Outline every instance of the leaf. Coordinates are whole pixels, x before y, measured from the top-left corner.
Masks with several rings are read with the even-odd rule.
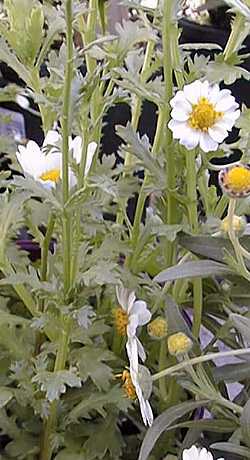
[[[241,414],[240,420],[242,433],[243,439],[249,448],[250,446],[250,398],[245,405],[243,409],[242,416]]]
[[[206,260],[201,260],[197,261],[192,261],[176,265],[160,272],[153,280],[160,283],[165,282],[173,281],[178,279],[193,278],[198,278],[196,277],[204,278],[212,276],[223,276],[233,273],[231,269],[226,266],[225,264],[221,264],[217,262]]]
[[[66,385],[73,387],[77,387],[77,388],[81,387],[81,379],[70,371],[66,370],[62,371],[58,371],[54,372],[44,371],[40,372],[34,377],[31,382],[38,383],[42,391],[44,391],[49,402],[59,399],[61,394],[66,392]]]
[[[79,374],[81,378],[85,381],[89,376],[99,390],[107,390],[109,387],[109,383],[113,376],[112,369],[108,365],[104,364],[105,361],[109,361],[114,359],[114,355],[110,351],[97,347],[92,348],[88,346],[82,348],[73,352],[73,356],[77,363],[79,370]]]
[[[250,342],[250,318],[237,314],[231,314],[230,317],[230,319],[235,327],[249,344]]]
[[[250,363],[246,363],[242,362],[240,363],[230,364],[217,367],[213,368],[212,372],[216,383],[221,381],[227,383],[231,383],[243,381],[250,378]]]
[[[138,460],[147,460],[156,442],[163,432],[171,426],[176,420],[199,407],[207,405],[208,401],[206,400],[199,401],[193,402],[188,402],[182,403],[168,409],[155,419],[153,425],[148,430],[143,440],[139,455]]]
[[[250,20],[250,10],[245,3],[240,0],[225,0],[226,3],[236,11],[243,15],[249,22]]]
[[[117,426],[116,421],[112,415],[109,415],[105,420],[98,424],[95,431],[89,438],[84,445],[84,447],[89,455],[88,457],[89,459],[96,458],[101,459],[105,457],[108,452],[113,459],[118,460],[122,452],[122,447],[124,444],[121,434]]]
[[[215,449],[222,450],[220,451],[228,452],[231,454],[235,454],[246,458],[250,458],[250,451],[248,448],[228,442],[218,442],[211,445],[210,444],[210,448]]]
[[[131,400],[124,398],[124,393],[121,387],[117,385],[112,388],[107,392],[104,393],[91,391],[88,397],[85,396],[82,401],[73,408],[68,415],[69,422],[76,421],[80,418],[91,418],[91,412],[94,410],[99,413],[103,417],[105,417],[107,412],[104,408],[110,405],[114,405],[124,412],[131,404]]]
[[[90,269],[83,273],[82,278],[86,286],[92,286],[110,284],[117,284],[119,278],[119,274],[117,270],[118,266],[117,263],[104,260],[100,260],[97,265],[92,266]]]
[[[237,65],[233,65],[233,63],[229,63],[228,61],[224,61],[224,56],[221,54],[215,57],[214,61],[209,62],[206,73],[208,78],[210,82],[214,83],[218,83],[222,81],[229,85],[233,83],[238,79],[243,78],[249,81],[250,77],[250,72],[243,68]]]
[[[149,142],[147,136],[140,138],[139,134],[134,131],[129,121],[126,126],[116,126],[116,131],[119,136],[127,143],[126,147],[126,151],[140,159],[143,164],[157,179],[159,185],[164,187],[165,183],[165,176],[160,165],[156,159],[152,156],[149,150]]]
[[[13,393],[9,388],[5,387],[0,387],[0,409],[1,409],[7,405],[10,400],[14,397]]]
[[[191,236],[184,233],[178,234],[178,240],[181,245],[185,248],[189,250],[193,253],[201,256],[221,262],[225,261],[225,253],[234,255],[233,248],[231,242],[228,240],[229,239],[209,236]],[[247,234],[240,237],[240,242],[246,250],[250,251],[250,238]],[[250,270],[250,262],[246,260],[246,265]]]
[[[179,332],[183,332],[193,340],[192,336],[190,332],[190,328],[187,324],[182,315],[178,306],[174,300],[170,295],[167,295],[165,299],[166,304],[165,313],[167,320],[168,326],[168,330],[169,334],[173,334]]]

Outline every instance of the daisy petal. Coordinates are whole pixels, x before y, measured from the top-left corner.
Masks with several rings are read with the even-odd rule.
[[[202,133],[200,136],[200,145],[201,149],[205,152],[213,151],[217,150],[218,146],[218,143],[211,138],[208,133]]]
[[[225,138],[226,138],[228,134],[227,130],[220,126],[216,125],[215,125],[207,130],[210,136],[214,141],[219,143],[223,142]]]

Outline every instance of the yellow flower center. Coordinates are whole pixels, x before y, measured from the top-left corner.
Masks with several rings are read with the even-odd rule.
[[[117,331],[120,336],[126,336],[126,330],[129,320],[129,318],[127,312],[125,311],[120,307],[114,310],[115,324]]]
[[[126,370],[125,369],[121,375],[121,378],[123,382],[122,388],[123,388],[125,392],[127,397],[130,399],[135,400],[137,397],[135,388],[132,382],[132,380],[129,371]]]
[[[153,338],[159,339],[164,337],[167,335],[167,331],[168,327],[167,322],[164,318],[160,317],[158,317],[148,324],[147,329],[149,335]]]
[[[60,170],[58,169],[54,169],[47,171],[40,176],[40,179],[44,181],[51,181],[57,183],[60,178]]]
[[[217,120],[223,116],[223,112],[217,112],[213,104],[209,102],[207,98],[201,97],[197,104],[193,104],[191,113],[188,121],[189,125],[194,129],[200,130],[205,132],[216,123]]]
[[[168,348],[169,352],[171,355],[175,355],[182,354],[189,351],[192,345],[192,342],[190,338],[185,334],[181,332],[171,335],[168,339]]]
[[[227,190],[233,194],[238,194],[245,193],[250,191],[250,170],[248,167],[239,165],[241,166],[236,166],[222,171],[220,177],[222,184]]]

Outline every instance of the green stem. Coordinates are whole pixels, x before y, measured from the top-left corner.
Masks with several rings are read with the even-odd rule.
[[[54,214],[51,214],[49,218],[48,224],[47,227],[46,234],[43,241],[41,253],[41,278],[42,282],[47,280],[48,260],[49,247],[54,229],[56,218]]]
[[[166,344],[166,340],[161,340],[160,344],[159,363],[159,371],[163,370],[165,367],[167,362],[166,355],[166,349],[167,345]],[[166,386],[166,382],[164,378],[160,379],[159,380],[159,389],[161,397],[163,402],[167,401],[168,397],[168,394]]]
[[[189,221],[191,228],[194,233],[198,233],[198,221],[197,204],[197,200],[196,167],[195,158],[196,160],[196,154],[195,150],[186,152],[187,184],[187,196],[189,201],[188,204]],[[193,329],[193,335],[198,339],[200,331],[202,315],[202,281],[199,277],[193,280],[193,306],[194,310]]]
[[[226,195],[222,195],[219,201],[216,206],[214,213],[214,217],[222,218],[228,204],[228,196]]]
[[[41,445],[40,456],[40,460],[50,460],[53,453],[53,449],[51,441],[51,437],[55,429],[57,417],[57,409],[58,405],[57,401],[52,401],[50,408],[50,412],[47,420],[45,424]],[[61,338],[58,348],[57,353],[54,369],[54,373],[63,370],[64,370],[67,358],[68,352],[69,337],[70,327],[70,321],[68,318],[65,323],[65,326],[62,331]]]
[[[62,123],[63,145],[63,173],[62,177],[63,189],[63,203],[65,205],[69,197],[69,140],[70,130],[71,108],[71,91],[73,75],[73,34],[72,23],[73,19],[72,12],[72,0],[66,0],[65,6],[66,8],[66,31],[67,53],[66,73],[65,78],[63,108]],[[63,255],[64,277],[64,295],[66,296],[70,287],[70,278],[71,270],[70,266],[71,262],[71,220],[68,213],[64,212],[63,221]]]
[[[243,42],[249,32],[249,27],[248,25],[245,17],[239,13],[237,13],[233,22],[232,27],[232,28],[228,41],[224,50],[224,59],[227,60],[230,58],[233,53],[237,51],[237,50]]]
[[[145,203],[147,196],[145,189],[148,183],[149,177],[146,171],[144,179],[138,198],[135,214],[131,238],[131,242],[133,249],[137,249],[136,248],[140,233],[140,226],[142,218]],[[162,140],[162,132],[164,128],[165,121],[165,117],[164,113],[162,109],[160,109],[159,112],[157,123],[156,131],[152,148],[152,154],[156,155],[159,151]],[[135,252],[127,261],[127,265],[128,265],[132,268],[135,258]]]
[[[245,348],[247,349],[230,350],[232,351],[223,352],[209,353],[205,355],[189,359],[186,360],[176,365],[170,367],[153,375],[152,378],[153,381],[156,381],[162,378],[162,377],[166,377],[170,375],[175,374],[180,371],[181,371],[186,368],[190,367],[190,365],[194,365],[212,360],[223,357],[238,356],[250,353],[250,348]]]
[[[155,41],[149,40],[147,44],[143,65],[141,72],[140,78],[141,82],[144,82],[148,76],[148,74],[151,62],[155,44]],[[135,96],[135,101],[134,106],[132,110],[132,114],[131,125],[135,131],[137,130],[140,117],[141,113],[141,108],[142,102],[140,97]],[[135,218],[139,219],[139,225],[140,227],[141,218],[143,210],[146,197],[144,192],[144,188],[142,184],[141,192],[138,198],[137,207],[139,206],[140,210]],[[133,164],[133,155],[127,152],[125,159],[124,165],[125,169]],[[117,215],[117,223],[121,225],[123,222],[123,212],[121,208]],[[138,221],[136,224],[136,228],[138,228]],[[123,208],[126,209],[126,204]]]
[[[71,91],[73,75],[73,34],[72,23],[73,19],[72,4],[72,0],[65,0],[66,22],[66,32],[67,58],[64,91],[62,123],[63,145],[63,175],[62,179],[63,185],[63,204],[65,205],[69,197],[69,132],[71,113]],[[71,220],[69,214],[64,211],[63,220],[63,269],[64,291],[64,301],[67,302],[67,295],[71,285]],[[50,460],[53,453],[53,448],[51,442],[51,436],[55,429],[57,421],[57,402],[55,401],[51,404],[49,416],[44,426],[42,438],[40,454],[40,460]],[[66,318],[61,313],[61,319],[63,326],[58,347],[54,368],[54,372],[64,369],[67,360],[70,326],[70,319]]]
[[[164,114],[165,112],[165,140],[166,162],[166,184],[168,192],[167,201],[167,222],[169,225],[177,223],[177,201],[171,192],[176,188],[176,176],[175,153],[172,147],[172,135],[171,130],[167,127],[170,120],[170,101],[173,95],[173,66],[171,49],[173,45],[172,28],[173,25],[172,20],[172,14],[173,0],[164,0],[163,13],[163,31],[162,35],[163,55],[163,67],[165,87]],[[168,267],[175,263],[176,251],[175,243],[169,242],[166,248],[166,261]]]

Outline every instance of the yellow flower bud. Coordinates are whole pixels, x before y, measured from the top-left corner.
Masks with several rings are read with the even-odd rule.
[[[172,335],[168,338],[168,349],[170,354],[176,356],[187,352],[191,349],[192,345],[192,341],[191,340],[185,333],[179,332]]]
[[[243,217],[239,217],[241,216],[234,215],[233,218],[233,229],[235,233],[241,233],[244,231],[246,224],[246,219]],[[226,233],[230,232],[229,231],[229,221],[228,217],[227,217],[222,220],[220,227],[221,232]]]
[[[147,327],[148,334],[149,334],[151,338],[156,339],[161,339],[167,336],[168,327],[167,320],[164,318],[159,316],[148,324]]]

